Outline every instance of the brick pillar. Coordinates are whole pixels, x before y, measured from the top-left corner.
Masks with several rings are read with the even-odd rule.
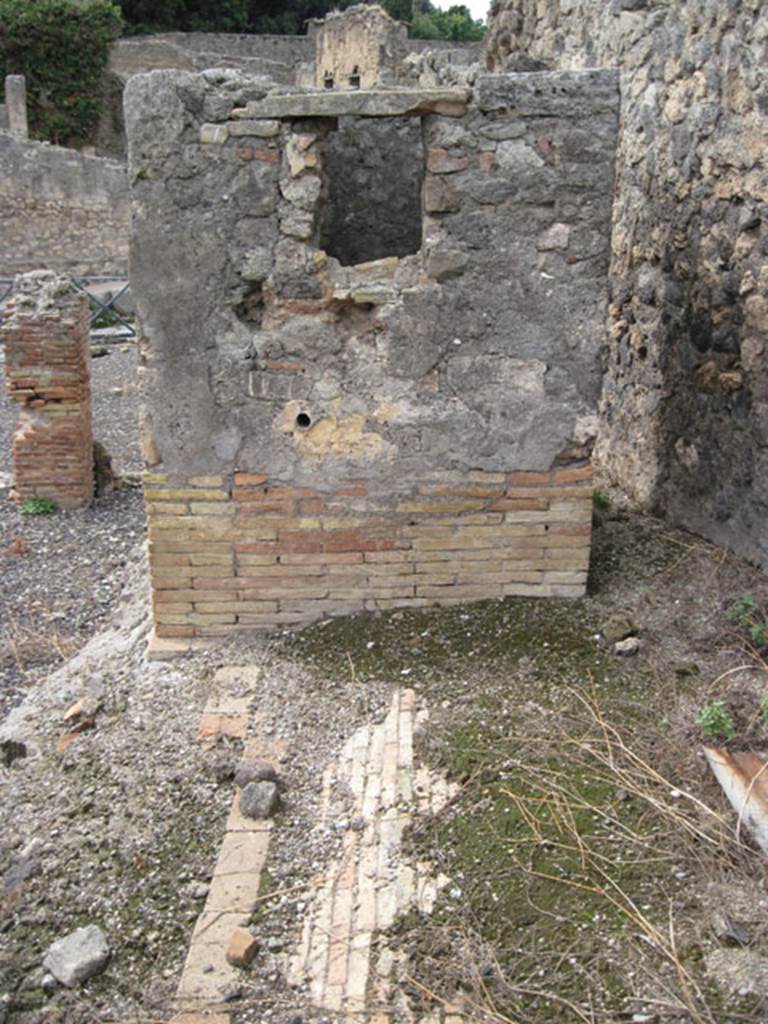
[[[5,95],[9,132],[16,137],[24,139],[28,138],[27,102],[25,77],[21,75],[8,75],[5,79]]]
[[[22,407],[13,443],[16,501],[36,496],[53,499],[63,508],[79,508],[89,505],[93,496],[93,447],[90,379],[89,314],[87,298],[75,290],[68,280],[44,270],[16,278],[14,299],[6,305],[6,318],[0,331],[6,352],[6,393]]]

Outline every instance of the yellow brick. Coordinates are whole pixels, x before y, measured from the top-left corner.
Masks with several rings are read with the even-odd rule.
[[[223,565],[202,565],[198,564],[192,567],[191,570],[196,578],[223,578],[232,577],[234,580],[234,570],[231,562]]]
[[[188,556],[190,564],[194,566],[221,565],[231,565],[234,560],[234,556],[232,552],[213,552],[209,553],[193,553]]]
[[[192,514],[205,516],[210,515],[220,515],[224,514],[234,516],[236,511],[234,503],[230,503],[228,506],[224,507],[218,502],[203,502],[191,501],[189,506]]]
[[[214,614],[205,614],[200,612],[196,612],[189,616],[188,621],[196,625],[213,625],[229,623],[233,623],[237,620],[234,612]]]
[[[502,587],[496,584],[487,586],[455,585],[447,586],[418,586],[416,592],[416,597],[435,598],[447,598],[455,601],[484,599],[503,596]]]
[[[481,499],[466,499],[440,502],[434,501],[412,501],[399,503],[397,507],[398,511],[406,513],[426,513],[446,515],[455,515],[459,513],[481,510],[487,502]]]
[[[157,590],[155,594],[155,600],[157,604],[174,601],[191,601],[195,603],[208,601],[212,602],[227,601],[235,601],[236,595],[234,591],[226,591],[195,589],[188,588],[181,590]]]
[[[263,554],[238,553],[236,557],[238,566],[268,566],[276,564],[277,560],[277,555]]]
[[[158,484],[156,485],[167,483],[168,479],[167,474],[160,474],[149,471],[145,471],[142,475],[143,484]]]
[[[226,491],[214,489],[176,489],[170,488],[161,490],[145,489],[145,496],[148,501],[227,501],[230,497]]]
[[[178,566],[185,566],[190,564],[190,557],[185,554],[171,553],[159,552],[161,553],[153,553],[151,560],[153,567]]]
[[[202,553],[208,554],[217,553],[231,553],[232,547],[230,541],[197,541],[186,539],[179,539],[178,534],[166,530],[158,540],[150,540],[149,549],[152,556],[156,553],[162,552],[167,553],[181,553],[185,554]]]
[[[168,503],[146,502],[146,509],[147,515],[153,516],[169,514],[176,515],[187,515],[189,512],[189,506],[183,503]]]
[[[208,614],[222,614],[228,612],[240,613],[253,612],[264,613],[277,611],[277,601],[268,599],[260,600],[247,599],[243,600],[214,601],[209,600],[196,603],[195,608],[196,612]]]
[[[544,573],[544,583],[550,583],[573,584],[586,584],[587,572],[583,571],[553,571]]]
[[[167,567],[165,571],[161,571],[153,569],[151,573],[151,581],[155,589],[163,590],[174,589],[180,589],[184,586],[188,587],[191,586],[191,582],[193,570],[191,566],[178,566],[176,567]]]
[[[170,602],[159,603],[155,604],[155,615],[161,608],[163,614],[184,614],[193,611],[193,606],[191,602]]]
[[[189,478],[188,482],[191,487],[216,488],[220,488],[223,484],[223,478],[220,476],[197,476]]]
[[[190,617],[190,613],[170,613],[163,611],[154,613],[154,620],[157,624],[170,625],[186,625],[191,621]]]

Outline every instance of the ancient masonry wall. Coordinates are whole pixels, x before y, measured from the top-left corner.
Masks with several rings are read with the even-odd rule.
[[[768,41],[768,7],[760,0],[692,0],[664,5],[643,0],[571,0],[495,0],[491,13],[487,55],[489,69],[502,70],[526,56],[556,68],[611,67],[621,69],[622,123],[618,155],[611,277],[610,335],[597,455],[599,466],[638,503],[768,566],[768,152],[768,66],[763,58]]]
[[[0,132],[0,276],[10,276],[41,268],[84,275],[126,274],[130,212],[125,166],[113,161],[84,155],[72,150],[19,139]]]
[[[184,640],[362,610],[439,605],[511,595],[578,596],[585,590],[591,527],[590,452],[599,387],[618,92],[613,73],[481,77],[471,97],[462,90],[269,93],[256,81],[159,71],[130,79],[125,96],[133,199],[132,286],[144,332],[141,367],[151,571],[157,636]],[[344,267],[318,247],[317,236],[325,195],[324,151],[340,117],[422,118],[425,160],[421,247],[412,254]]]
[[[20,405],[20,415],[13,442],[14,492],[17,502],[37,496],[52,499],[65,508],[87,507],[93,497],[93,450],[90,378],[89,309],[86,297],[76,291],[68,281],[44,271],[20,277],[17,281],[14,298],[6,304],[4,321],[0,333],[5,349],[6,392],[10,400]]]

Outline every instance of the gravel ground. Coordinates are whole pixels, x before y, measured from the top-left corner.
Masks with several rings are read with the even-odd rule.
[[[123,589],[130,556],[146,532],[141,495],[135,487],[118,490],[94,502],[87,510],[38,517],[21,515],[5,488],[0,489],[0,717],[22,698],[28,687],[36,682],[44,672],[80,648],[86,640],[98,630]],[[108,355],[92,360],[94,436],[106,446],[118,475],[137,475],[142,468],[138,442],[135,345],[110,346]],[[0,392],[0,473],[12,477],[12,440],[18,408],[6,398],[4,391]]]

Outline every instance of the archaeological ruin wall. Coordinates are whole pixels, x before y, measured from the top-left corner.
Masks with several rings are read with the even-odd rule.
[[[529,66],[560,68],[613,67],[621,71],[622,102],[611,276],[610,336],[597,456],[600,467],[637,502],[768,567],[768,92],[768,7],[759,0],[701,0],[662,4],[641,0],[571,0],[495,0],[491,10],[487,56],[490,69]]]
[[[65,509],[86,507],[92,501],[94,486],[92,416],[90,377],[90,313],[87,298],[66,279],[45,270],[17,277],[13,297],[5,306],[0,338],[5,350],[4,374],[6,395],[20,410],[13,441],[14,495],[17,501],[40,498],[52,500]]]
[[[175,642],[367,609],[432,606],[511,595],[578,596],[585,590],[591,531],[591,452],[601,375],[614,153],[618,123],[618,81],[612,72],[480,76],[473,90],[293,91],[229,73],[156,72],[130,79],[125,93],[133,215],[131,280],[144,335],[140,369],[151,573],[157,636]],[[359,250],[333,256],[333,228],[320,244],[336,135],[345,117],[397,128],[406,117],[420,127],[420,234],[390,256]],[[404,172],[397,164],[386,163],[387,179]]]
[[[126,274],[130,210],[125,166],[115,161],[84,155],[74,150],[22,139],[0,132],[0,276],[9,276],[42,268],[79,275]]]

